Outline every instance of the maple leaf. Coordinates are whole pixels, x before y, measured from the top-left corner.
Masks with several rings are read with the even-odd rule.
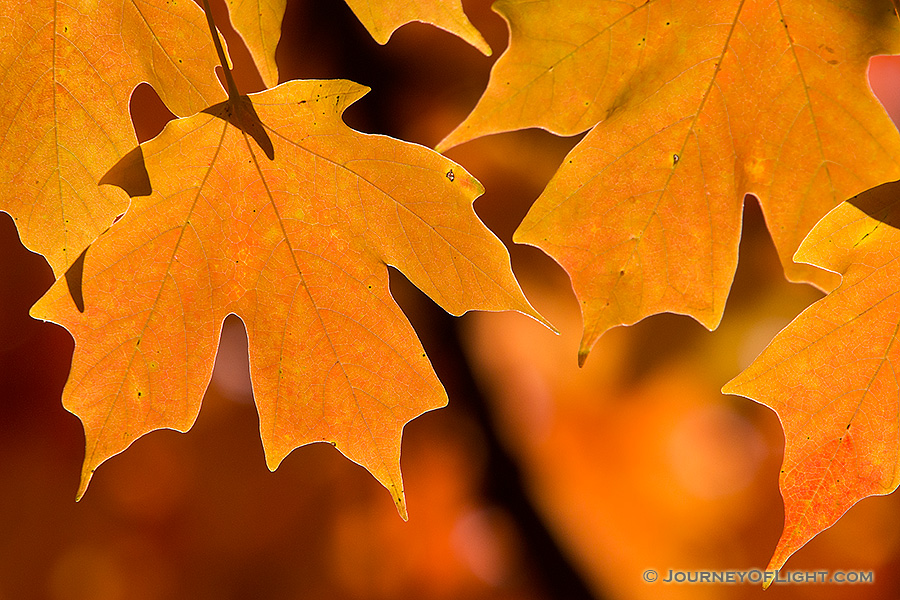
[[[428,0],[413,2],[402,0],[346,0],[349,6],[378,43],[384,45],[398,28],[413,21],[430,23],[463,39],[486,55],[491,55],[490,47],[466,16],[459,0]],[[279,80],[275,54],[280,38],[282,21],[287,0],[227,0],[230,22],[246,44],[267,87],[276,86]]]
[[[791,256],[812,226],[841,200],[881,182],[899,177],[900,137],[866,83],[867,60],[873,55],[898,50],[898,25],[890,3],[861,0],[789,4],[749,0],[678,3],[666,1],[606,2],[503,0],[493,6],[509,23],[511,44],[493,67],[487,90],[466,120],[437,146],[439,151],[482,135],[537,126],[565,136],[592,129],[572,151],[518,228],[513,240],[542,248],[569,272],[585,322],[579,362],[607,329],[665,311],[691,315],[710,330],[719,325],[736,266],[743,200],[747,193],[757,195],[788,277],[832,289],[838,281],[834,274],[791,262]]]
[[[137,143],[127,108],[132,88],[146,80],[177,115],[189,115],[225,98],[213,68],[219,63],[209,37],[205,15],[193,2],[169,0],[90,0],[72,3],[54,0],[0,1],[0,206],[14,217],[24,245],[44,255],[57,275],[65,271],[81,253],[127,206],[127,198],[117,191],[96,186],[103,174]]]
[[[281,36],[282,22],[287,0],[227,0],[228,13],[232,26],[244,41],[256,65],[266,87],[275,87],[279,80],[275,54]]]
[[[415,21],[432,24],[461,38],[486,55],[491,56],[491,48],[478,31],[466,17],[460,0],[419,0],[413,3],[406,0],[345,0],[351,9],[377,42],[382,45],[387,43],[394,31],[405,24]]]
[[[877,186],[834,208],[815,226],[796,253],[795,260],[827,268],[843,276],[839,287],[804,311],[777,336],[746,370],[726,385],[722,392],[749,397],[776,410],[785,432],[785,454],[779,482],[785,505],[785,526],[768,570],[779,570],[788,557],[818,533],[834,524],[847,509],[864,497],[892,493],[898,486],[898,449],[900,445],[900,389],[895,366],[900,358],[900,348],[896,343],[900,326],[900,303],[896,283],[900,274],[897,258],[900,253],[900,181]]]
[[[231,312],[243,317],[249,338],[250,368],[268,466],[273,470],[296,446],[329,440],[347,457],[367,468],[391,492],[404,518],[406,514],[399,465],[401,428],[413,417],[446,404],[446,395],[407,320],[390,296],[386,265],[394,265],[445,309],[456,315],[471,309],[520,311],[540,320],[515,282],[504,246],[476,217],[471,202],[484,190],[464,169],[428,148],[352,130],[341,121],[342,111],[369,89],[348,81],[292,81],[258,94],[233,98],[195,116],[171,121],[161,134],[125,156],[101,182],[120,185],[135,198],[125,216],[85,252],[82,280],[62,277],[32,309],[31,315],[63,325],[77,341],[63,402],[84,424],[88,444],[79,495],[83,494],[95,467],[143,434],[164,427],[184,431],[192,426],[211,373],[222,321]]]

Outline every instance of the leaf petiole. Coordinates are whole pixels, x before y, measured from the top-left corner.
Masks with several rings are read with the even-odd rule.
[[[208,0],[203,0],[203,5],[213,42],[223,70],[226,83],[229,100],[236,101],[240,96],[230,70],[228,63],[214,20]]]

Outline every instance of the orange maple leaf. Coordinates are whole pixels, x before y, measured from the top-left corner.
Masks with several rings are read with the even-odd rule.
[[[567,270],[580,303],[585,328],[578,357],[582,363],[595,342],[607,329],[665,311],[691,315],[711,330],[719,324],[736,267],[743,199],[747,193],[757,195],[789,279],[813,281],[826,290],[838,284],[835,275],[790,260],[811,226],[840,201],[878,183],[899,177],[900,135],[867,87],[866,70],[869,56],[899,49],[900,30],[890,4],[862,0],[787,4],[757,0],[707,0],[693,4],[667,1],[607,2],[501,0],[494,7],[510,24],[511,44],[493,67],[487,90],[467,119],[437,146],[441,150],[480,136],[527,127],[541,127],[565,136],[592,129],[567,158],[517,230],[513,240],[542,248]]]
[[[378,43],[384,45],[398,28],[413,21],[430,23],[463,39],[486,55],[492,54],[490,47],[466,16],[459,0],[422,0],[415,2],[404,0],[346,0],[349,6]],[[230,19],[234,28],[245,42],[267,87],[274,87],[279,81],[275,53],[281,36],[282,22],[287,0],[227,0]]]
[[[96,186],[103,174],[137,143],[127,107],[131,93],[138,83],[149,81],[176,115],[189,115],[225,98],[214,71],[218,62],[203,12],[192,2],[172,2],[165,0],[94,0],[74,3],[51,0],[0,1],[0,196],[0,209],[12,214],[24,245],[44,255],[57,275],[65,271],[81,253],[127,206],[127,198],[117,191]]]
[[[465,15],[460,0],[419,0],[412,2],[405,0],[346,0],[347,3],[375,40],[382,45],[388,42],[394,31],[406,24],[414,21],[432,24],[461,38],[486,55],[491,56],[491,48]]]
[[[228,13],[232,26],[244,41],[257,67],[266,87],[274,87],[279,81],[278,70],[275,58],[275,52],[281,37],[282,22],[287,0],[227,0]]]
[[[342,111],[369,89],[348,81],[293,81],[253,96],[236,96],[197,115],[170,122],[161,134],[128,154],[103,178],[135,196],[126,215],[86,250],[82,277],[61,278],[32,309],[32,316],[62,324],[76,340],[71,373],[63,394],[64,406],[83,420],[88,444],[79,495],[83,494],[95,468],[145,433],[162,427],[185,431],[192,426],[211,373],[222,321],[231,312],[242,317],[248,331],[251,375],[267,462],[272,470],[298,445],[329,440],[347,457],[367,468],[391,493],[402,515],[406,514],[399,466],[401,430],[410,419],[446,403],[446,396],[412,328],[390,296],[386,265],[393,265],[453,315],[470,309],[518,310],[540,320],[515,282],[504,246],[476,217],[471,203],[484,189],[460,166],[427,148],[385,137],[358,133],[341,122]]]
[[[838,288],[806,310],[785,328],[747,369],[724,387],[723,392],[748,397],[775,409],[785,432],[785,454],[779,482],[785,505],[785,528],[768,569],[779,570],[789,556],[820,532],[834,524],[844,512],[863,497],[892,493],[898,486],[898,448],[900,444],[900,388],[895,365],[900,359],[900,347],[896,344],[900,322],[900,296],[896,285],[900,275],[900,181],[873,188],[831,210],[812,230],[795,255],[795,260],[829,269],[843,276]]]

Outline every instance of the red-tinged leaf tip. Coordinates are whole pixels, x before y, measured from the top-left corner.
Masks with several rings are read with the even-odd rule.
[[[778,334],[750,366],[722,388],[725,393],[742,395],[773,408],[785,431],[785,452],[779,483],[785,506],[785,527],[768,569],[780,569],[792,555],[820,532],[832,526],[852,505],[864,497],[892,493],[900,483],[898,474],[900,438],[900,394],[893,366],[900,361],[900,298],[896,283],[900,275],[900,182],[891,182],[868,190],[832,209],[807,236],[796,256],[841,275],[841,283],[835,290],[806,309]]]

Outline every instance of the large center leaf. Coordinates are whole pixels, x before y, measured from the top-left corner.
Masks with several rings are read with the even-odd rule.
[[[566,136],[593,128],[568,157],[522,223],[514,240],[543,248],[568,271],[583,312],[584,333],[579,354],[582,362],[595,341],[609,328],[665,311],[689,314],[711,329],[719,324],[736,265],[743,196],[757,195],[788,276],[832,289],[839,281],[834,274],[791,262],[791,257],[810,228],[836,203],[875,184],[899,177],[900,136],[866,85],[867,58],[900,49],[898,21],[888,0],[794,2],[753,0],[590,2],[575,0],[501,0],[494,7],[510,24],[511,43],[494,67],[487,90],[467,119],[438,146],[440,150],[486,134],[537,126]]]
[[[307,442],[330,441],[349,458],[367,468],[387,487],[405,516],[399,464],[401,429],[411,418],[446,403],[446,396],[411,327],[389,294],[387,265],[393,265],[449,312],[514,309],[537,317],[514,280],[505,248],[477,218],[470,204],[483,191],[479,183],[455,163],[424,147],[349,130],[339,115],[368,89],[347,81],[293,81],[251,97],[237,97],[193,117],[171,121],[162,134],[130,153],[103,179],[137,195],[125,216],[91,246],[84,257],[82,283],[74,276],[60,279],[32,310],[34,316],[59,323],[72,333],[77,343],[63,404],[83,421],[88,445],[79,495],[83,493],[96,466],[148,431],[165,427],[185,431],[193,424],[211,373],[222,320],[231,312],[243,317],[249,337],[251,375],[268,465],[274,469],[291,450]]]

